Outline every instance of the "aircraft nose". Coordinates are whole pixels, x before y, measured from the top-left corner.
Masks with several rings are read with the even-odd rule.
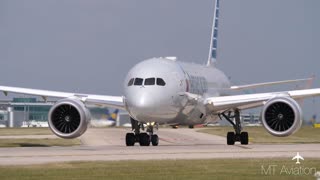
[[[126,97],[129,111],[130,111],[130,114],[135,118],[144,121],[149,121],[148,113],[149,114],[156,109],[155,108],[154,100],[151,95],[145,94],[139,94],[141,95],[130,96]]]
[[[143,96],[139,96],[131,97],[129,101],[130,102],[130,106],[134,109],[140,110],[147,109],[151,107],[152,107],[152,100],[151,98],[144,95]]]

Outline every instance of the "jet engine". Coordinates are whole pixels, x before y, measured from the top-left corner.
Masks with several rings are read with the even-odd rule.
[[[276,97],[267,102],[264,107],[261,114],[261,118],[263,126],[264,126],[269,133],[275,136],[281,137],[285,137],[290,135],[294,133],[298,130],[299,130],[302,124],[302,111],[298,103],[293,99],[289,97]]]
[[[52,132],[59,137],[67,139],[76,138],[82,135],[87,129],[88,123],[90,122],[91,116],[89,110],[85,107],[84,103],[77,99],[69,98],[58,101],[51,109],[50,109],[48,117],[49,121],[49,126]]]

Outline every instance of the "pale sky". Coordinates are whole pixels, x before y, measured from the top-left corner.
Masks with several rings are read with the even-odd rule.
[[[145,59],[164,56],[177,56],[180,61],[205,63],[208,55],[213,11],[213,0],[190,1],[180,0],[163,0],[159,1],[141,0],[55,0],[0,0],[0,85],[14,86],[86,93],[112,95],[122,95],[122,84],[126,74],[133,65]],[[221,69],[237,84],[252,83],[309,77],[314,74],[318,77],[315,82],[314,87],[320,87],[320,10],[320,0],[221,0],[219,39],[218,44],[218,60],[217,67]],[[303,109],[309,114],[314,112],[314,106],[309,102]]]

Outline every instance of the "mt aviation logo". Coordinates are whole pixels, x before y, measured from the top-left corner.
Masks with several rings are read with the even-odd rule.
[[[261,174],[264,175],[276,175],[303,176],[311,176],[313,175],[317,177],[319,176],[319,171],[317,175],[317,171],[316,167],[308,167],[301,165],[301,160],[304,161],[304,159],[297,151],[296,157],[295,155],[292,159],[292,161],[295,161],[295,165],[282,165],[276,164],[262,165],[261,168]]]
[[[297,155],[292,158],[292,160],[296,160],[296,164],[301,164],[300,161],[300,160],[304,160],[305,159],[301,156],[300,155],[298,151],[297,154]]]

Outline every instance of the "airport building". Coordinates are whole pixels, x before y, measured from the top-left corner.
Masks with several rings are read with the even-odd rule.
[[[242,114],[241,116],[241,120],[244,126],[252,126],[257,125],[257,126],[261,125],[260,116],[259,114],[254,114],[251,113],[247,114]]]
[[[51,107],[54,103],[52,100],[51,102],[37,101],[37,98],[13,98],[13,100],[11,101],[0,101],[0,123],[2,126],[11,127],[24,127],[29,125],[32,121],[41,123],[46,124],[48,120],[48,113]]]
[[[8,100],[4,100],[0,101],[0,127],[48,127],[48,115],[50,108],[54,105],[56,101],[40,101],[36,98],[13,98],[12,101]],[[91,114],[92,120],[107,120],[109,115],[108,114],[109,110],[106,108],[93,106],[88,108]],[[116,119],[117,120],[116,125],[119,126],[126,125],[131,122],[129,117],[122,112]],[[121,119],[118,118],[121,117]]]

